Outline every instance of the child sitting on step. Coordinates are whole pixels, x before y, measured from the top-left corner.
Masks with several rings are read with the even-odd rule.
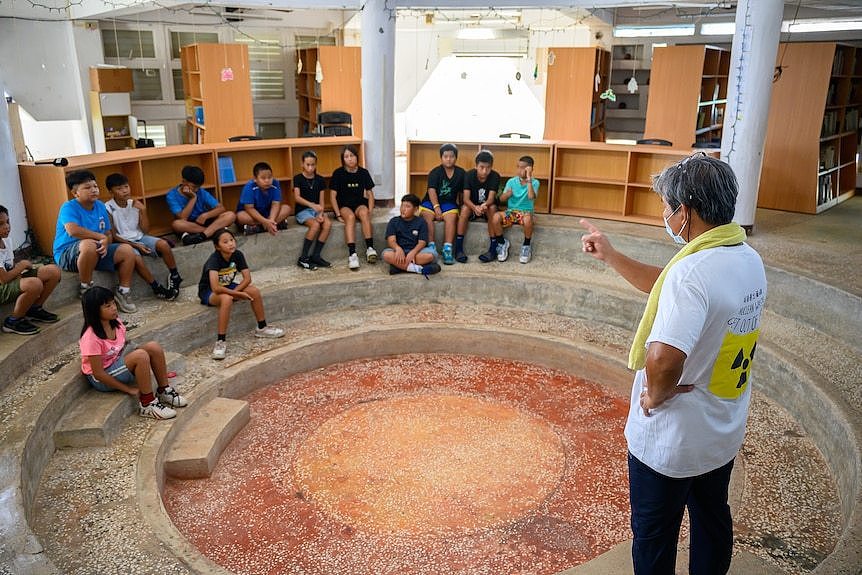
[[[126,329],[119,317],[114,295],[109,289],[96,285],[82,293],[82,304],[84,323],[79,342],[82,360],[81,369],[92,387],[103,392],[118,390],[133,396],[139,400],[139,416],[160,420],[174,418],[176,414],[174,407],[184,407],[188,402],[175,391],[168,381],[166,361],[163,348],[154,340],[136,348],[126,342]],[[157,388],[153,390],[151,374],[155,376]]]

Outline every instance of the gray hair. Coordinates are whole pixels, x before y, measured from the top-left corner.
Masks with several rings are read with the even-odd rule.
[[[738,192],[738,185],[736,177],[728,164],[718,159],[706,155],[701,151],[667,168],[658,175],[653,176],[652,187],[667,203],[672,210],[676,210],[681,204],[695,210],[703,221],[711,225],[723,225],[732,221],[735,211],[735,205]]]

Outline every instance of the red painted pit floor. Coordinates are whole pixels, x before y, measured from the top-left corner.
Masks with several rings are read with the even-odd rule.
[[[560,372],[521,362],[456,355],[413,355],[349,362],[295,376],[249,395],[252,419],[227,448],[211,477],[205,480],[167,480],[163,500],[175,524],[203,554],[236,574],[487,574],[512,573],[553,574],[593,558],[629,537],[624,425],[628,401],[591,382]]]

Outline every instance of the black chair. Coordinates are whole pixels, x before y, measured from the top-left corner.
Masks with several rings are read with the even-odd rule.
[[[349,113],[337,111],[330,111],[326,112],[322,112],[318,114],[318,129],[322,135],[329,136],[352,136],[352,117]]]
[[[653,138],[648,138],[642,139],[636,141],[637,144],[655,145],[668,146],[673,146],[672,142],[663,139]]]
[[[510,138],[525,139],[529,139],[532,137],[528,134],[513,132],[508,133],[504,133],[497,136],[500,138]]]
[[[250,141],[260,140],[263,139],[259,136],[253,135],[244,135],[240,136],[236,136],[230,137],[228,139],[229,142]]]

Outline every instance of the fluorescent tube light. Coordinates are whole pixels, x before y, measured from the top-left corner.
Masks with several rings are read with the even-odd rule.
[[[735,22],[711,22],[702,24],[700,30],[701,35],[734,35],[736,26]]]
[[[627,38],[638,37],[654,37],[677,36],[693,36],[695,32],[695,27],[692,23],[691,25],[671,26],[619,26],[614,28],[613,33],[614,37],[623,37]]]
[[[494,30],[487,28],[470,27],[468,28],[462,28],[457,31],[457,39],[468,40],[489,40],[495,38]]]
[[[791,32],[793,33],[843,31],[862,30],[862,20],[827,20],[822,19],[818,20],[797,20],[796,22],[784,21],[781,28],[781,32]]]

